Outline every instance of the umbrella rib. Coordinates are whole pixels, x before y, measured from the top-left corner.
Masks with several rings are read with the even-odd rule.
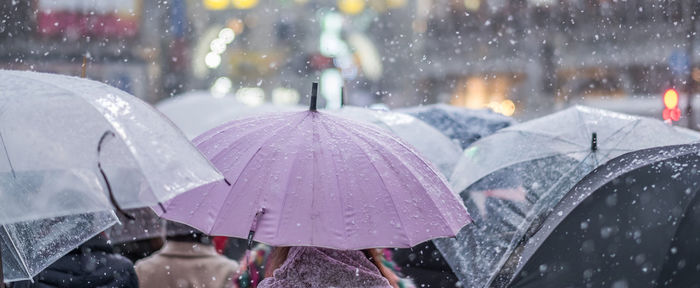
[[[436,175],[442,175],[433,169],[432,165],[428,164],[425,160],[417,156],[418,154],[399,140],[393,137],[390,137],[391,140],[412,152],[413,152],[412,157],[419,159],[421,163],[428,169],[432,171]],[[400,158],[396,157],[411,174],[416,181],[421,182],[418,176],[415,171]],[[430,193],[426,193],[426,194],[436,208],[437,211],[440,211],[440,207],[435,201],[435,200]],[[439,215],[445,225],[452,229],[449,220],[448,222],[443,213],[439,213]],[[388,163],[394,163],[386,160],[388,160],[385,155],[380,153],[381,157]],[[348,130],[350,130],[357,135],[359,135],[358,131],[353,127]],[[452,191],[448,185],[444,182],[441,182],[442,185],[446,186],[447,190]],[[457,234],[461,228],[460,226],[456,231],[451,231],[456,234]],[[462,199],[456,199],[459,203],[463,203]],[[458,198],[454,193],[450,193],[453,197]],[[369,144],[368,140],[362,139],[364,141]],[[369,145],[370,147],[374,147],[373,145]],[[395,167],[392,165],[390,166],[393,168]]]
[[[8,230],[7,229],[6,225],[2,225],[3,230],[5,230],[5,234],[6,233],[12,247],[15,251],[21,251],[21,250],[17,248],[17,246],[15,242],[12,238]],[[28,274],[30,274],[29,271],[30,271],[27,264],[26,263],[25,259],[22,257],[21,253],[16,253],[23,267]],[[0,260],[0,266],[1,264],[2,260],[1,262]]]
[[[4,139],[1,132],[0,133],[0,143],[2,143],[3,149],[10,167],[11,172],[12,172],[13,179],[16,179],[16,176],[11,159],[4,141]]]
[[[216,215],[220,215],[223,210],[225,203],[229,201],[230,198],[233,193],[230,193],[236,185],[240,179],[240,175],[246,170],[245,168],[265,146],[268,142],[278,137],[279,133],[283,131],[290,131],[294,129],[285,130],[283,127],[273,133],[269,134],[270,136],[262,142],[259,148],[254,152],[248,160],[246,164],[239,174],[234,182],[232,183],[228,193],[225,198],[222,202],[220,206]],[[299,122],[294,125],[295,127],[302,123],[308,116],[308,113]],[[218,216],[212,225],[212,230],[220,220]],[[263,193],[260,193],[256,199],[255,203],[259,203],[260,198]],[[256,209],[253,211],[263,207],[254,207]],[[230,144],[229,146],[226,148],[230,148]],[[222,149],[223,151],[228,149]]]
[[[399,221],[401,224],[401,228],[404,232],[404,235],[410,246],[413,243],[410,238],[409,232],[407,234],[406,227],[397,207],[395,203],[396,203],[387,186],[382,175],[379,171],[375,164],[371,159],[367,150],[365,149],[355,141],[348,141],[353,144],[362,151],[363,151],[362,156],[367,159],[372,168],[374,169],[378,176],[382,184],[384,190],[389,197],[393,205],[391,205],[394,209]],[[343,125],[342,128],[349,133],[345,134],[356,140],[361,140],[367,145],[371,146],[365,139],[361,139],[356,131],[355,132],[351,125]],[[396,171],[393,166],[391,166],[392,170]]]
[[[287,184],[283,187],[290,187],[294,177],[291,177],[291,172],[295,171],[295,169],[290,169],[289,174],[287,180]],[[283,193],[282,200],[283,205],[280,211],[280,215],[281,215],[285,205],[288,194],[289,193]],[[294,167],[296,162],[296,160],[299,156],[300,153],[294,153],[295,157],[294,161],[292,161],[292,167]],[[279,235],[281,224],[280,226],[278,222],[277,228],[276,226],[275,236]]]
[[[213,138],[232,129],[236,129],[240,126],[252,123],[259,122],[261,117],[267,119],[273,118],[274,119],[279,117],[272,117],[269,115],[260,115],[256,116],[253,116],[246,118],[229,122],[222,124],[203,133],[199,136],[195,137],[191,142],[196,145],[209,141]],[[275,121],[267,121],[271,123]],[[285,113],[284,116],[288,116]],[[216,132],[210,132],[214,130]]]
[[[330,158],[335,161],[332,161],[334,169],[335,169],[336,185],[338,189],[339,193],[338,197],[340,204],[341,212],[343,216],[343,220],[345,220],[345,213],[346,213],[344,205],[343,196],[344,196],[340,187],[340,179],[335,159],[332,153],[330,157]],[[331,129],[329,129],[328,124],[323,121],[321,121],[322,124],[326,132],[329,136],[332,136]],[[344,228],[343,226],[344,239],[348,239],[347,229],[346,225]],[[329,148],[332,145],[328,145]],[[342,160],[341,158],[341,162],[343,162]]]
[[[691,206],[698,196],[699,191],[696,189],[694,194],[688,201],[684,206],[683,213],[681,214],[684,218],[688,217],[685,215],[688,213]],[[679,224],[674,227],[673,237],[669,244],[670,247],[663,251],[670,251],[672,247],[673,244],[673,238],[677,237],[678,231],[682,223],[681,221],[685,219],[680,219],[678,220]],[[658,269],[658,273],[655,279],[657,279],[661,277],[661,273],[662,273],[665,267],[668,262],[667,262],[662,265],[661,269]],[[666,252],[667,256],[669,252]]]
[[[258,131],[264,128],[268,128],[268,126],[278,126],[273,124],[277,122],[271,121],[266,121],[269,125],[256,128],[255,131],[251,131],[237,137],[233,141],[229,142],[227,146],[223,148],[210,157],[207,156],[211,162],[218,162],[217,160],[224,155],[228,155],[226,153],[231,146],[233,146],[233,143]],[[199,145],[205,142],[212,141],[214,136],[219,135],[228,131],[231,131],[231,129],[239,129],[234,125],[229,125],[227,128],[218,132],[214,135],[212,135],[201,141],[196,141],[199,142],[194,145]],[[275,136],[279,131],[283,130],[284,126],[267,135]],[[260,145],[265,144],[267,140]],[[222,170],[218,166],[217,169]],[[250,122],[256,122],[255,120]]]
[[[399,137],[392,133],[385,133],[381,130],[378,130],[374,127],[370,125],[364,125],[364,123],[360,123],[363,125],[359,125],[354,121],[345,119],[343,120],[354,122],[349,125],[351,127],[362,126],[365,130],[371,131],[375,134],[381,134],[388,135],[391,140],[405,149],[412,152],[415,155],[422,155],[415,150],[412,146],[406,144],[398,138]],[[433,172],[438,175],[442,175],[440,171],[434,169],[433,165],[428,162],[424,159],[420,157],[416,157],[420,162],[426,166]],[[359,135],[357,131],[353,127],[353,132],[355,135]],[[336,122],[341,122],[340,120]]]

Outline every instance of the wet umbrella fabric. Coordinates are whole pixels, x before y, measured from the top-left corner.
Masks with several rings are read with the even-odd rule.
[[[484,109],[478,110],[455,107],[443,104],[434,104],[397,110],[414,116],[431,125],[456,142],[460,144],[462,148],[466,148],[474,142],[499,130],[510,126],[516,123],[512,118]],[[426,285],[426,287],[451,287],[456,285],[458,281],[457,277],[442,256],[431,240],[411,249],[396,249],[393,253],[393,259],[401,268],[404,273],[411,276],[418,285]],[[453,168],[459,157],[454,157],[451,163]],[[424,137],[428,140],[432,137]],[[447,172],[448,177],[452,174]],[[440,149],[433,150],[438,152]]]
[[[179,128],[184,132],[188,139],[192,139],[209,130],[233,120],[253,115],[278,112],[297,111],[301,111],[305,109],[300,106],[287,106],[264,104],[257,106],[250,106],[237,101],[232,95],[216,96],[208,92],[200,91],[195,91],[173,97],[162,101],[156,104],[156,108],[164,114]]]
[[[369,122],[389,131],[390,131],[403,140],[414,147],[418,152],[437,167],[446,177],[450,175],[462,151],[460,147],[444,135],[439,131],[412,116],[402,113],[385,111],[373,110],[356,107],[345,106],[341,109],[332,111],[338,115],[359,121]]]
[[[35,220],[66,215],[113,209],[114,202],[125,208],[151,206],[198,186],[223,179],[221,175],[169,121],[149,105],[125,92],[101,83],[80,78],[44,73],[2,70],[0,74],[0,182],[0,224]],[[107,189],[110,183],[115,201],[109,201]],[[99,164],[106,177],[101,177]]]
[[[117,214],[120,223],[109,228],[105,233],[112,244],[117,244],[138,241],[155,238],[160,238],[165,236],[165,229],[166,225],[165,220],[156,215],[151,208],[126,209],[127,214],[133,217],[135,219],[130,219],[121,214]]]
[[[476,110],[451,106],[444,104],[434,104],[395,110],[413,116],[436,128],[451,139],[458,141],[462,149],[466,149],[471,143],[478,140],[499,130],[517,124],[514,119],[491,111],[486,109]]]
[[[512,255],[522,260],[512,261],[514,270],[504,272],[497,286],[505,287],[512,275],[513,280],[507,287],[579,286],[602,287],[696,287],[700,286],[700,201],[700,186],[700,144],[687,145],[660,147],[625,154],[590,173],[571,190],[554,209],[553,213],[544,221],[542,228],[529,239],[519,253]]]
[[[48,266],[84,242],[117,222],[116,216],[110,210],[92,213],[67,216],[9,224],[0,226],[0,244],[4,279],[7,283],[22,280],[29,280]]]
[[[166,212],[157,211],[162,217],[189,225],[211,235],[246,238],[253,229],[255,241],[275,246],[314,246],[338,249],[361,249],[375,247],[408,247],[429,239],[454,235],[471,220],[467,211],[434,167],[415,153],[414,149],[397,138],[371,125],[317,111],[303,111],[261,116],[233,121],[197,137],[193,142],[222,172],[230,182],[230,186],[224,183],[208,185],[183,194],[165,203]]]
[[[455,239],[438,239],[434,242],[460,279],[467,287],[483,287],[492,282],[523,238],[531,235],[559,201],[575,184],[596,167],[615,157],[630,151],[659,146],[689,143],[698,140],[697,136],[691,133],[682,132],[658,120],[637,117],[584,107],[574,107],[550,115],[504,129],[471,145],[464,153],[451,178],[452,187],[459,192],[478,225],[464,228]],[[596,145],[592,145],[593,132],[597,135]]]

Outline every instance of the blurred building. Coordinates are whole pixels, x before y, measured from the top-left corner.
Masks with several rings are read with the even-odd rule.
[[[186,14],[184,0],[172,0],[166,8],[155,1],[133,0],[107,1],[73,0],[34,0],[30,1],[0,0],[0,68],[42,71],[79,76],[82,69],[83,57],[87,57],[87,78],[102,81],[131,93],[147,101],[153,102],[164,95],[174,93],[186,79],[179,72],[190,70],[179,63],[186,63],[182,57],[187,51],[186,23],[177,25],[167,21]],[[183,9],[177,14],[177,8]]]
[[[312,0],[131,0],[109,1],[81,0],[0,0],[0,68],[29,69],[79,75],[83,55],[89,54],[88,77],[107,82],[152,102],[190,90],[210,90],[219,95],[230,94],[251,105],[267,102],[282,104],[306,103],[312,80],[321,82],[321,105],[338,106],[341,101],[341,85],[344,89],[343,100],[346,104],[365,105],[380,103],[395,107],[441,102],[473,108],[489,107],[504,114],[537,115],[565,105],[593,99],[630,99],[654,97],[662,110],[660,96],[666,88],[676,87],[684,100],[688,84],[700,80],[700,70],[692,69],[697,62],[694,27],[699,4],[694,0],[625,1],[603,0]]]
[[[422,66],[426,72],[421,82],[422,92],[433,101],[441,101],[469,107],[490,106],[496,108],[508,106],[504,101],[513,100],[517,112],[541,113],[562,105],[600,97],[614,98],[651,97],[658,100],[659,118],[663,107],[661,95],[665,89],[674,86],[683,90],[691,77],[691,62],[696,65],[698,50],[689,44],[697,41],[691,25],[696,25],[698,6],[694,0],[673,1],[669,0],[655,1],[630,0],[626,1],[592,0],[555,1],[551,0],[425,0],[430,12],[422,15],[418,12],[414,29],[421,50],[431,64]]]

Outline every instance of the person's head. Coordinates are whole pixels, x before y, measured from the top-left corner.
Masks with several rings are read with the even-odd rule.
[[[187,225],[171,221],[168,221],[166,225],[166,241],[188,242],[192,242],[210,245],[211,241],[210,237],[198,230]]]
[[[392,270],[385,266],[382,262],[383,257],[379,249],[366,249],[362,251],[367,258],[377,267],[383,277],[387,279],[394,287],[397,287],[397,283],[399,278]],[[287,258],[291,247],[274,247],[266,262],[265,277],[273,277],[273,271],[283,265]]]

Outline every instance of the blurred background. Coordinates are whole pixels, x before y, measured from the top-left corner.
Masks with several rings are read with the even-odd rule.
[[[101,1],[93,0],[0,0],[0,68],[30,70],[80,75],[83,56],[88,56],[87,76],[127,91],[151,103],[193,90],[206,90],[221,97],[234,97],[241,102],[253,106],[268,102],[278,105],[306,104],[312,81],[320,81],[321,106],[336,107],[341,105],[341,86],[344,104],[391,108],[436,103],[472,108],[488,108],[505,115],[527,120],[577,103],[674,121],[692,128],[697,126],[692,114],[694,87],[700,78],[696,32],[698,1],[588,0],[349,0],[328,1],[308,0],[138,0]],[[665,112],[664,93],[676,92],[680,118]]]

